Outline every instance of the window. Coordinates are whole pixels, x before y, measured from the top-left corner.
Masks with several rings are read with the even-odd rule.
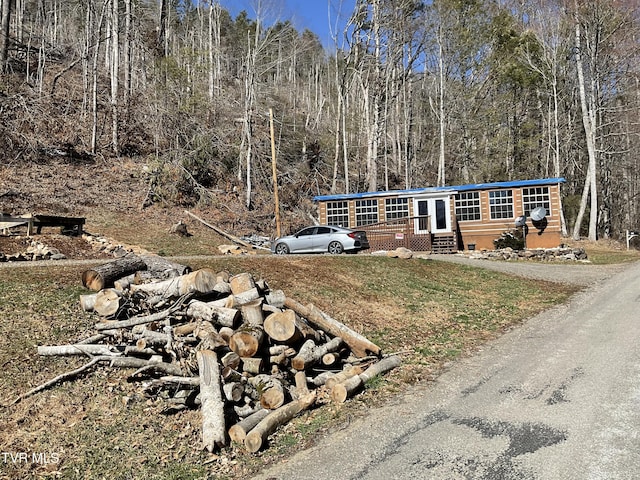
[[[331,201],[327,203],[327,224],[332,225],[341,226],[347,228],[349,227],[349,220],[348,201]]]
[[[542,187],[522,188],[523,207],[525,216],[529,216],[531,211],[538,207],[545,207],[548,216],[551,212],[550,207],[550,200],[549,187],[546,186]]]
[[[377,199],[365,199],[363,200],[356,200],[355,204],[356,226],[360,226],[373,224],[378,222],[378,203]]]
[[[513,205],[513,199],[512,190],[498,190],[489,192],[490,216],[492,220],[497,219],[510,219],[514,218]]]
[[[389,198],[385,200],[385,217],[387,221],[392,220],[409,217],[409,207],[407,198]]]
[[[455,199],[455,213],[458,221],[468,221],[479,220],[481,219],[480,200],[479,192],[464,192],[456,194]]]

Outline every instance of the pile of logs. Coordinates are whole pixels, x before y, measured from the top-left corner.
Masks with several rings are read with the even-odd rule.
[[[38,347],[39,355],[87,355],[91,360],[87,365],[53,380],[67,379],[100,362],[113,367],[136,368],[130,379],[140,382],[147,397],[166,399],[172,409],[201,408],[203,447],[210,451],[228,445],[230,440],[244,446],[249,452],[256,452],[262,448],[268,436],[299,413],[315,405],[331,402],[342,402],[363,388],[367,381],[398,366],[401,360],[396,356],[384,357],[378,346],[311,304],[304,305],[247,273],[233,275],[205,268],[195,271],[157,256],[131,254],[84,272],[81,278],[85,287],[96,292],[80,296],[83,310],[96,312],[99,316],[94,335],[77,344]]]

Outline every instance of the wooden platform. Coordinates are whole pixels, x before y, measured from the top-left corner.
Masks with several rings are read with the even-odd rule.
[[[36,234],[40,234],[43,227],[60,227],[63,233],[69,233],[76,236],[81,234],[86,220],[84,217],[69,217],[46,215],[35,215],[32,217],[15,217],[4,215],[0,217],[0,229],[6,229],[18,226],[27,225],[27,235],[32,235],[35,227]]]

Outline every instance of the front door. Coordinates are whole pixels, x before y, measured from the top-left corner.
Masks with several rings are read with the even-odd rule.
[[[451,232],[451,227],[449,203],[449,196],[444,197],[420,198],[414,198],[414,211],[416,217],[414,227],[416,234]]]

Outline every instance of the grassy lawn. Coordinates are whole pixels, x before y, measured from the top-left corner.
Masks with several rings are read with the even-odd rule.
[[[311,302],[381,346],[385,353],[400,353],[404,364],[344,406],[325,405],[307,413],[274,434],[268,449],[257,455],[250,455],[235,445],[214,456],[201,452],[199,436],[200,420],[199,411],[185,411],[171,415],[162,414],[165,404],[142,397],[137,385],[126,382],[128,372],[99,368],[78,379],[57,386],[13,406],[1,407],[0,444],[3,452],[27,452],[29,462],[3,462],[0,478],[32,478],[49,475],[65,478],[243,478],[263,464],[273,462],[312,442],[317,435],[325,435],[348,415],[358,415],[412,383],[433,379],[443,364],[473,351],[476,347],[533,314],[565,300],[575,291],[570,287],[512,277],[496,272],[421,259],[403,260],[372,256],[304,257],[241,256],[190,261],[193,268],[208,267],[233,273],[248,272],[303,303]],[[1,404],[7,404],[20,394],[61,373],[85,363],[86,359],[37,357],[36,346],[75,342],[91,334],[96,318],[80,310],[77,297],[84,292],[79,278],[84,267],[53,266],[42,268],[17,268],[0,270],[0,366]],[[33,454],[50,453],[57,462],[31,462]]]

